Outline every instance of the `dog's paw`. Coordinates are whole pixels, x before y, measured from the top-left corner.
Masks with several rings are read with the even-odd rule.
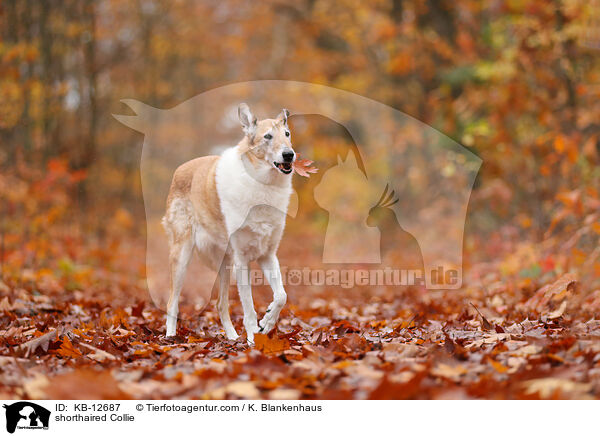
[[[260,328],[260,333],[269,333],[274,327],[276,323],[276,320],[269,316],[268,312],[263,319],[262,318],[259,324]]]
[[[228,340],[234,341],[238,339],[239,337],[238,333],[234,331],[232,332],[227,332],[225,333]]]
[[[176,325],[172,324],[167,324],[165,337],[171,337],[176,336]]]

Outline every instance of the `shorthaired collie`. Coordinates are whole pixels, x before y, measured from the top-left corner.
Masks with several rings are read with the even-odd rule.
[[[219,290],[217,308],[227,338],[233,340],[239,338],[230,318],[228,297],[230,270],[234,270],[243,311],[243,324],[246,330],[248,343],[253,345],[255,332],[268,332],[274,327],[287,298],[276,253],[284,230],[286,214],[292,189],[292,166],[296,156],[292,146],[288,121],[289,112],[285,109],[274,119],[258,120],[244,102],[238,106],[238,115],[244,134],[243,139],[235,146],[225,150],[221,156],[205,156],[183,163],[174,173],[162,222],[168,236],[170,251],[170,296],[167,307],[166,336],[176,335],[179,298],[188,263],[195,248],[204,262],[219,273]],[[273,291],[273,302],[269,305],[264,317],[258,323],[253,301],[249,265],[253,261],[257,261]]]

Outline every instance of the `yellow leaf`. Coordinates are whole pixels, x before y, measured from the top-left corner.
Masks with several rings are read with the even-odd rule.
[[[509,368],[503,365],[497,361],[493,359],[488,357],[488,361],[497,372],[502,373],[506,372]]]

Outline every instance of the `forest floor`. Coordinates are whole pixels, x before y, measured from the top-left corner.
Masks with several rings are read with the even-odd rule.
[[[116,244],[108,249],[87,248],[99,261],[93,268],[61,264],[61,274],[42,269],[21,271],[19,280],[7,278],[0,285],[0,397],[31,399],[261,399],[477,399],[600,398],[600,321],[593,317],[600,307],[600,292],[580,282],[575,275],[549,272],[537,278],[506,279],[495,264],[471,265],[464,280],[470,285],[454,291],[432,291],[416,288],[399,290],[390,287],[341,289],[333,288],[288,287],[288,299],[276,331],[256,337],[256,347],[246,345],[240,304],[232,286],[232,319],[241,337],[236,341],[228,341],[223,334],[213,302],[200,314],[183,301],[177,338],[164,337],[164,312],[154,306],[147,296],[143,276],[144,243]],[[255,301],[260,318],[269,302],[270,292],[263,288],[257,290]],[[123,258],[141,259],[135,266],[120,267]]]

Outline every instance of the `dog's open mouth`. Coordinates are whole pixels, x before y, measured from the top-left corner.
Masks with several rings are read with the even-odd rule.
[[[281,172],[285,174],[290,174],[292,171],[292,163],[283,163],[273,162],[274,166]]]

